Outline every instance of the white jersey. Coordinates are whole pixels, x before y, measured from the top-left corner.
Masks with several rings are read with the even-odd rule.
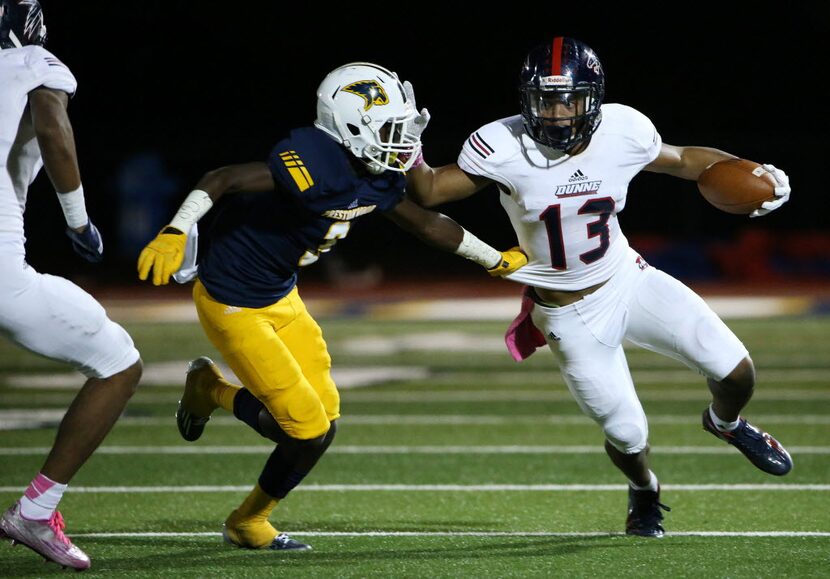
[[[632,108],[618,104],[602,105],[602,121],[586,149],[576,156],[569,156],[540,145],[526,136],[520,114],[484,125],[466,141],[458,158],[458,166],[466,172],[496,181],[501,191],[501,202],[511,221],[521,247],[528,254],[528,264],[506,278],[512,281],[553,290],[580,290],[607,280],[612,276],[626,256],[628,243],[619,226],[617,215],[625,206],[628,184],[638,172],[658,156],[662,142],[660,136],[648,118]]]
[[[23,220],[28,186],[34,179],[42,166],[41,154],[27,108],[29,92],[41,86],[74,94],[77,84],[70,70],[47,50],[38,46],[26,46],[22,48],[0,50],[0,253],[23,255],[25,241]]]

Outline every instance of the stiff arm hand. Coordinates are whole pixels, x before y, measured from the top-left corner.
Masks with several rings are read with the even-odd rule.
[[[487,270],[490,275],[494,277],[503,277],[513,273],[528,263],[527,255],[523,252],[519,246],[515,246],[505,251],[501,252],[501,259],[497,265]]]
[[[403,85],[407,100],[407,105],[413,109],[417,114],[409,131],[413,136],[420,138],[428,123],[431,117],[427,108],[423,108],[418,112],[415,98],[413,85],[408,81],[404,81]]]

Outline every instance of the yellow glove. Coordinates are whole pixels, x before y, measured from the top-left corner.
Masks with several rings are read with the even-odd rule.
[[[154,270],[152,282],[155,286],[168,284],[170,278],[181,266],[184,258],[187,235],[178,229],[167,225],[142,251],[138,260],[138,274],[140,280],[147,280],[150,270]]]
[[[528,263],[528,258],[518,245],[501,253],[501,259],[499,263],[492,268],[487,270],[490,275],[494,277],[502,277],[511,274]]]

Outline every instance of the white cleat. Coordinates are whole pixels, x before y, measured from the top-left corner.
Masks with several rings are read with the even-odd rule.
[[[11,540],[13,546],[19,543],[31,549],[42,556],[48,561],[52,561],[64,567],[70,567],[77,570],[84,570],[89,568],[91,564],[89,557],[69,540],[63,532],[65,524],[61,514],[57,510],[49,520],[31,520],[24,518],[20,511],[20,503],[18,502],[5,512],[0,521],[0,538],[7,538]]]

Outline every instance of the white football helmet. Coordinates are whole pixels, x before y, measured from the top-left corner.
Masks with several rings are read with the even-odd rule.
[[[317,90],[317,118],[313,124],[347,148],[375,174],[388,170],[402,172],[411,167],[421,150],[420,135],[412,133],[412,122],[418,115],[413,104],[409,102],[403,87],[396,74],[378,65],[362,62],[345,64],[327,75]]]

